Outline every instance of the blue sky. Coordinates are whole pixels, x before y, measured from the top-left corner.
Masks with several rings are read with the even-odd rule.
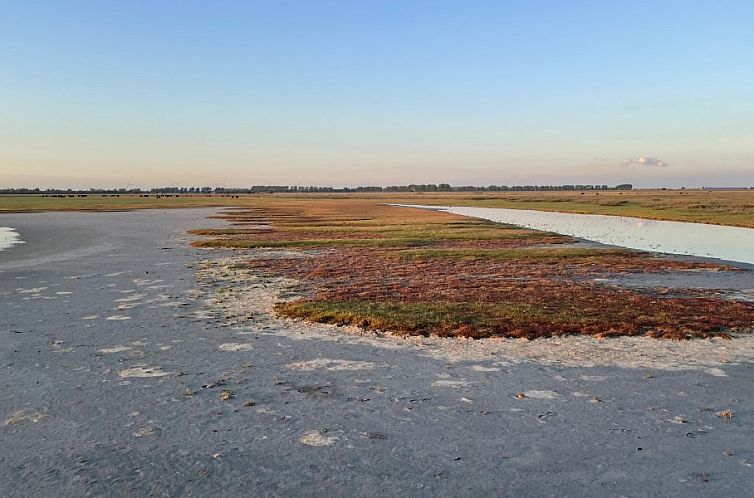
[[[281,184],[350,185],[440,182],[467,184],[632,183],[645,186],[754,185],[754,2],[668,1],[645,2],[555,1],[227,1],[0,2],[0,186],[222,185]],[[636,161],[641,156],[656,157],[666,165]]]

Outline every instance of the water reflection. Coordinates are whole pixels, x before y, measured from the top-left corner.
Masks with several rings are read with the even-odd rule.
[[[0,251],[5,249],[15,244],[22,242],[18,233],[11,228],[7,227],[0,227]]]
[[[611,245],[656,252],[717,258],[725,260],[754,264],[754,229],[694,223],[667,221],[658,221],[616,216],[592,215],[497,208],[451,207],[439,207],[442,211],[545,231],[553,232]],[[427,208],[438,209],[438,206],[414,206]]]

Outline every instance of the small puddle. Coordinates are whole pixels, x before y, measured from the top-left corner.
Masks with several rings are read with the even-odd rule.
[[[516,209],[410,205],[400,206],[431,209],[544,231],[558,233],[605,244],[653,252],[713,258],[729,261],[754,264],[754,229],[747,228],[672,221],[659,221],[628,217],[579,214]]]
[[[8,227],[0,227],[0,251],[9,248],[15,244],[24,243],[20,239],[20,235],[12,228]]]

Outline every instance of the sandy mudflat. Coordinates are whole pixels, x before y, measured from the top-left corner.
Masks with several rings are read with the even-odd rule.
[[[754,486],[754,445],[750,444],[754,414],[754,341],[748,338],[680,343],[640,339],[604,340],[563,338],[540,341],[454,341],[420,338],[402,339],[276,319],[268,310],[290,282],[240,271],[235,265],[248,253],[198,250],[187,247],[186,229],[220,224],[205,217],[213,210],[158,210],[123,213],[51,213],[0,215],[0,226],[15,227],[26,243],[0,253],[0,466],[0,496],[302,496],[480,496],[568,495],[573,496],[746,496]],[[733,418],[719,416],[730,408]]]

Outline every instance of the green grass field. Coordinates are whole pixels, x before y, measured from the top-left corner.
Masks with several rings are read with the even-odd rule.
[[[399,194],[388,193],[366,194],[273,194],[226,196],[201,196],[143,197],[131,195],[111,196],[90,195],[86,197],[43,197],[39,195],[0,195],[0,212],[56,211],[77,210],[112,211],[135,209],[176,208],[223,206],[228,207],[262,207],[295,202],[330,200],[368,200],[377,203],[414,203],[419,204],[494,207],[593,214],[622,215],[649,219],[697,222],[754,228],[754,190],[715,191],[682,190],[650,191],[623,191],[479,193],[431,193]]]

